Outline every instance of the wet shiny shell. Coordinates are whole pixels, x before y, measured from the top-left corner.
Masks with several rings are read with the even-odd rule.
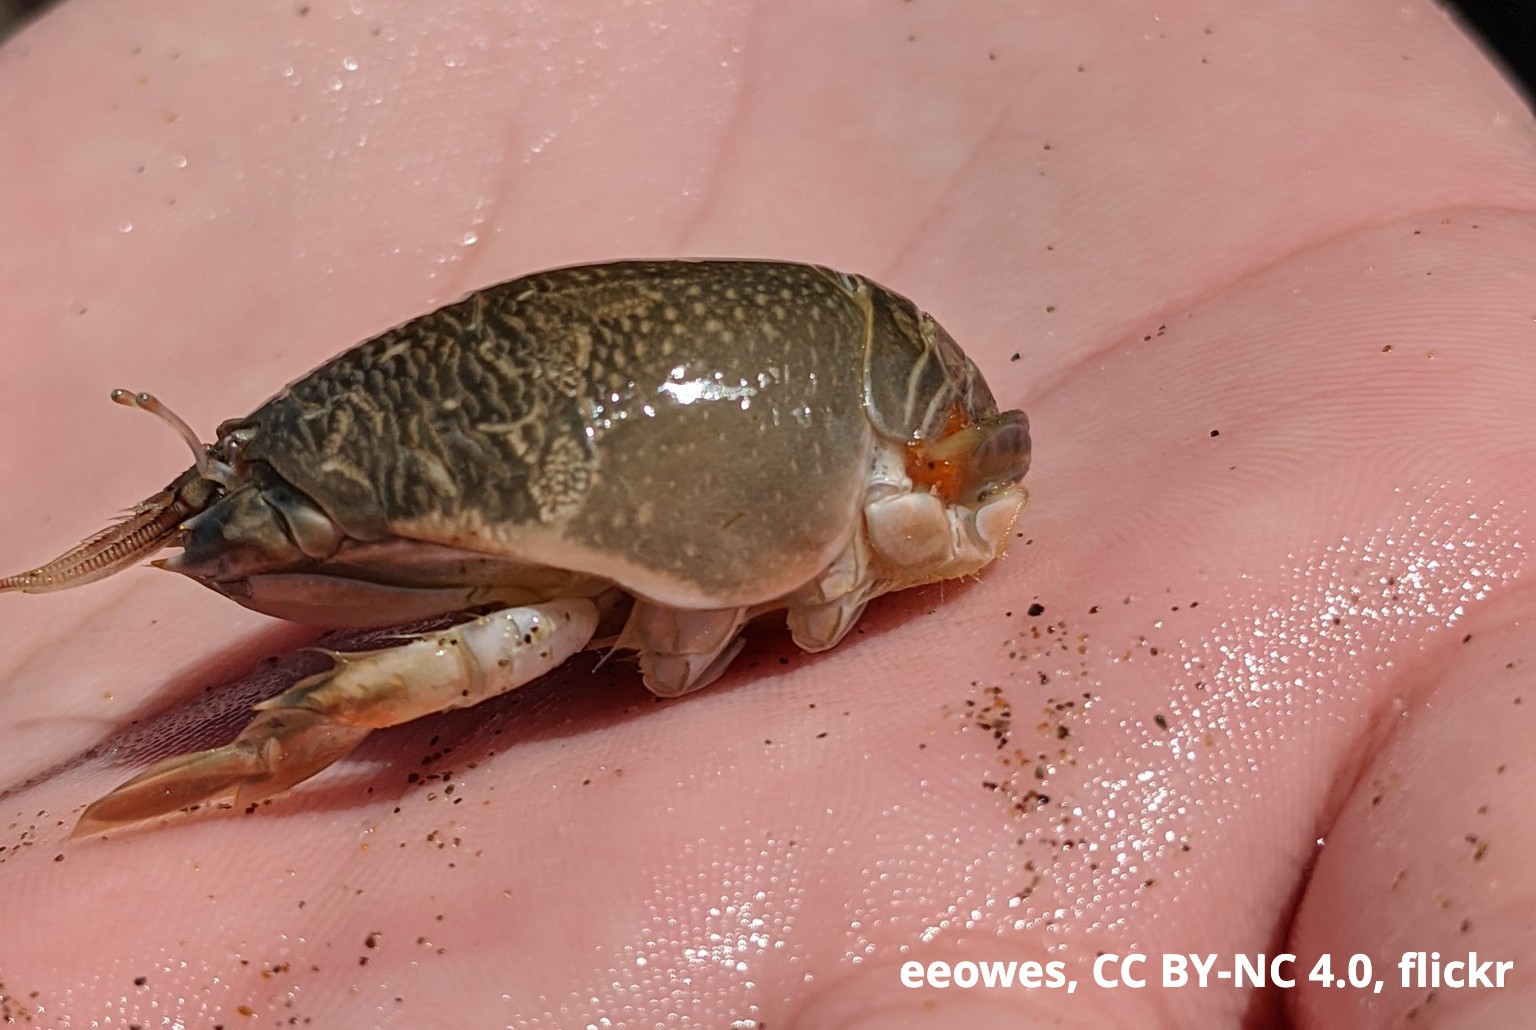
[[[977,371],[941,330],[908,301],[876,285],[817,266],[745,261],[618,262],[544,272],[490,288],[362,343],[293,385],[245,419],[220,426],[221,447],[238,437],[243,461],[264,464],[323,508],[348,534],[363,541],[399,536],[519,557],[604,577],[663,604],[698,607],[756,604],[785,595],[822,569],[855,531],[876,433],[901,442],[936,433],[957,404],[976,419],[996,412]]]

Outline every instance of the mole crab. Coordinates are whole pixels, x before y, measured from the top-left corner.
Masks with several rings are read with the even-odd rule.
[[[0,580],[0,591],[46,592],[112,575],[169,545],[181,552],[156,562],[266,615],[327,627],[380,627],[462,612],[463,621],[380,650],[332,656],[333,666],[266,701],[232,744],[161,761],[87,808],[75,833],[89,833],[214,800],[250,801],[288,788],[339,759],[373,730],[481,701],[527,683],[589,646],[635,652],[646,687],[668,697],[709,685],[737,656],[745,622],[781,610],[798,647],[817,652],[839,643],[874,596],[919,584],[973,574],[1002,553],[1023,506],[1031,446],[1025,414],[999,410],[982,376],[945,330],[908,300],[861,277],[811,265],[761,261],[624,261],[548,271],[490,287],[366,341],[296,381],[247,417],[223,423],[209,446],[151,395],[115,391],[114,400],[158,414],[190,441],[196,464],[117,523],[45,566]]]

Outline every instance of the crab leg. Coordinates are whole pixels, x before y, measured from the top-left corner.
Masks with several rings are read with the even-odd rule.
[[[357,653],[325,652],[335,661],[333,667],[256,706],[258,714],[229,745],[164,760],[88,806],[71,835],[79,837],[203,803],[227,800],[242,804],[282,791],[314,775],[355,748],[372,730],[403,723],[431,713],[466,707],[517,688],[555,668],[590,642],[598,622],[597,607],[588,599],[572,599],[497,611],[449,629],[419,635],[396,647]]]
[[[679,611],[645,601],[636,600],[616,646],[637,651],[645,686],[659,697],[673,698],[701,689],[714,681],[735,658],[744,645],[738,634],[752,612],[747,608]]]

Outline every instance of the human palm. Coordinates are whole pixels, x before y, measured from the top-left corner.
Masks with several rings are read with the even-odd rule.
[[[170,2],[130,11],[74,0],[0,50],[0,281],[5,282],[2,571],[35,565],[169,480],[187,461],[172,433],[107,405],[109,388],[153,389],[205,434],[347,344],[482,285],[555,264],[642,254],[808,259],[871,275],[933,311],[984,369],[1001,404],[1029,410],[1035,440],[1030,503],[1011,553],[974,583],[939,585],[879,601],[841,647],[808,657],[766,623],[720,684],[677,702],[655,703],[631,666],[578,660],[523,694],[378,734],[342,764],[270,804],[66,843],[79,807],[161,755],[222,740],[313,633],[250,614],[179,578],[136,570],[76,592],[0,599],[0,1013],[46,1025],[239,1025],[241,1016],[326,1026],[1016,1027],[1036,1023],[1196,1026],[1518,1025],[1531,989],[1399,990],[1396,957],[1414,949],[1528,960],[1531,836],[1529,533],[1536,176],[1529,113],[1434,9],[1320,2],[1262,18],[1242,8],[1019,8],[1016,4],[652,5],[229,7]],[[1296,989],[1104,989],[1089,979],[1099,952],[1302,955]],[[1064,960],[1077,992],[901,987],[905,961]],[[1319,953],[1370,953],[1387,990],[1322,989],[1303,976]]]

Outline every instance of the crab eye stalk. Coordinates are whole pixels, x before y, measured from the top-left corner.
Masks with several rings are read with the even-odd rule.
[[[133,392],[119,388],[112,391],[110,397],[115,403],[143,410],[161,419],[177,431],[193,452],[195,466],[199,475],[228,489],[236,483],[236,473],[231,465],[213,458],[209,448],[204,446],[189,425],[153,395],[146,392]]]
[[[149,412],[171,425],[193,450],[195,465],[166,488],[132,508],[119,522],[95,534],[53,561],[26,572],[0,578],[0,592],[17,591],[39,593],[80,585],[104,578],[159,551],[176,532],[185,520],[207,508],[214,499],[237,482],[236,472],[228,463],[215,459],[186,423],[152,395],[118,389],[110,395],[114,402]]]

